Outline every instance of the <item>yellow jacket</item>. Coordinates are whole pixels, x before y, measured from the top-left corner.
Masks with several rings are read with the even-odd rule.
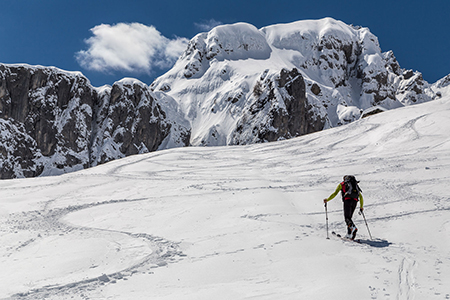
[[[333,199],[342,189],[342,183],[340,183],[337,187],[334,193],[329,196],[326,200],[327,202]],[[359,200],[361,209],[363,206],[364,201],[363,198],[361,191],[359,194]]]

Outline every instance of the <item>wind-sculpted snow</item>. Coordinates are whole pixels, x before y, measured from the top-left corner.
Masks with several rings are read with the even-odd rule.
[[[207,51],[206,58],[209,59],[215,58],[219,60],[235,60],[251,58],[256,59],[267,59],[270,57],[271,49],[264,36],[257,28],[252,25],[244,23],[236,23],[238,24],[227,25],[223,25],[216,27],[209,32],[205,44],[209,47],[205,50]]]
[[[244,23],[239,23],[231,25],[222,25],[213,29],[208,33],[201,33],[194,37],[190,42],[187,49],[180,58],[181,61],[190,61],[185,67],[183,74],[185,78],[198,78],[205,74],[211,64],[207,63],[213,59],[218,61],[248,59],[248,58],[264,60],[269,58],[271,53],[271,49],[263,34],[256,28],[252,25]]]
[[[359,119],[365,110],[378,106],[380,111],[428,101],[439,97],[436,92],[422,77],[421,73],[402,69],[396,60],[393,51],[382,53],[376,36],[367,28],[351,26],[331,18],[319,19],[267,26],[258,30],[249,24],[241,23],[219,26],[207,33],[201,33],[192,39],[187,49],[172,69],[151,84],[152,89],[166,92],[178,102],[191,124],[191,145],[216,145],[245,144],[285,139],[312,132],[310,131],[285,130],[293,119],[302,121],[294,126],[311,128],[316,131],[349,123]],[[302,79],[295,81],[295,89],[301,89],[304,85],[305,94],[298,99],[285,92],[276,92],[280,77],[287,72],[298,72]],[[278,114],[270,114],[274,106],[287,107],[289,101],[303,104],[307,109],[282,112],[290,117],[276,120]],[[249,128],[250,132],[241,135],[242,127]],[[260,123],[260,114],[264,114],[264,123]],[[252,107],[253,114],[248,112],[248,107]],[[269,139],[267,133],[268,127],[271,132]]]
[[[450,278],[450,205],[447,187],[450,177],[450,122],[450,97],[446,96],[439,100],[373,115],[347,125],[279,142],[229,147],[187,147],[131,156],[82,171],[53,177],[0,181],[0,299],[182,299],[333,299],[337,297],[347,299],[449,299],[448,282]],[[354,218],[362,244],[343,241],[337,238],[326,239],[326,220],[322,199],[330,195],[345,174],[354,174],[360,182],[365,201],[364,210],[373,240],[369,236],[363,219],[355,212]],[[345,233],[341,199],[337,198],[328,203],[329,230]]]
[[[313,45],[318,43],[322,40],[330,39],[344,41],[352,40],[356,36],[367,36],[374,41],[378,39],[366,28],[356,28],[337,21],[331,18],[325,18],[320,20],[309,20],[301,21],[285,24],[279,24],[265,27],[260,30],[265,34],[268,43],[279,49],[294,50],[303,54],[312,54]],[[373,45],[378,47],[378,44]]]

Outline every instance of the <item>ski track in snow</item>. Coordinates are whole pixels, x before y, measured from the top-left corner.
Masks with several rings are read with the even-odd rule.
[[[241,147],[195,148],[175,149],[130,157],[95,168],[61,176],[21,180],[1,181],[0,259],[2,281],[11,286],[0,288],[0,299],[274,299],[328,299],[337,295],[344,299],[450,299],[447,283],[450,278],[449,221],[450,204],[446,189],[450,178],[450,139],[444,135],[450,128],[440,116],[450,110],[449,100],[384,113],[349,125],[287,141]],[[370,241],[363,218],[355,213],[355,222],[359,229],[360,244],[333,239],[327,240],[322,198],[330,195],[345,173],[354,173],[361,182],[365,201],[365,214],[374,239]],[[330,231],[344,232],[341,202],[338,195],[328,206]],[[64,258],[56,255],[65,250],[82,261],[92,260],[92,265],[80,269],[74,264],[64,265]],[[55,273],[44,271],[46,265],[38,265],[48,255],[68,268]],[[72,241],[88,244],[98,256],[83,252],[69,252]]]
[[[95,238],[111,234],[126,235],[134,239],[139,239],[147,241],[151,249],[145,257],[136,263],[127,267],[108,274],[102,274],[83,280],[62,284],[57,283],[29,290],[29,291],[18,293],[7,299],[41,299],[53,294],[58,294],[67,295],[74,291],[85,290],[91,290],[110,282],[114,283],[118,280],[123,280],[137,272],[150,272],[147,270],[167,265],[165,264],[175,261],[184,255],[179,250],[177,244],[162,238],[143,233],[134,233],[123,231],[110,230],[86,227],[72,226],[60,221],[65,215],[81,210],[116,203],[141,201],[141,199],[133,200],[117,200],[88,204],[48,210],[46,207],[56,199],[45,203],[43,211],[32,211],[18,215],[20,216],[12,215],[5,223],[9,225],[11,230],[16,231],[26,231],[35,233],[36,238],[32,238],[14,247],[8,247],[5,256],[8,257],[28,246],[34,242],[45,237],[73,235],[75,237],[81,235],[87,235]],[[95,265],[90,268],[98,268]]]

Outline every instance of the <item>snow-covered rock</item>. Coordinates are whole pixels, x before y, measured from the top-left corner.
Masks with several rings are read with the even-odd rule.
[[[135,80],[123,80],[110,87],[94,88],[81,73],[67,72],[56,68],[22,65],[0,65],[0,152],[1,156],[0,167],[0,178],[31,177],[42,175],[56,175],[97,165],[111,160],[129,155],[157,150],[164,144],[171,147],[188,145],[189,129],[181,117],[175,120],[170,109],[177,109],[176,104],[162,108],[149,88],[144,84]]]
[[[165,100],[163,106],[159,103],[157,98],[147,85],[135,79],[124,79],[113,84],[112,88],[102,88],[98,90],[99,100],[96,119],[93,129],[95,133],[93,145],[91,153],[93,165],[134,154],[151,152],[166,147],[162,145],[173,147],[187,146],[189,142],[189,130],[187,122],[181,117],[176,118],[172,117],[177,110],[177,104],[167,105]]]
[[[25,65],[0,65],[0,115],[3,120],[0,145],[2,156],[0,168],[0,178],[58,174],[69,171],[81,169],[90,165],[89,159],[90,127],[93,120],[93,109],[95,98],[94,91],[90,86],[89,81],[79,73],[71,73],[62,71],[55,68],[33,67]],[[5,139],[5,135],[12,138]]]
[[[257,30],[253,25],[242,23],[219,26],[207,33],[200,33],[191,40],[187,49],[172,69],[155,81],[150,87],[156,91],[164,91],[179,102],[192,126],[191,145],[217,145],[244,144],[284,139],[348,123],[360,118],[363,111],[376,106],[386,110],[431,100],[437,96],[428,83],[424,81],[420,73],[401,69],[392,51],[382,53],[377,38],[366,28],[351,26],[331,18],[320,19],[268,26]],[[298,77],[290,83],[291,89],[305,91],[294,96],[279,83],[283,74],[298,73]],[[293,106],[303,108],[290,110]]]
[[[449,74],[432,85],[432,88],[435,92],[436,90],[437,97],[441,97],[450,96],[450,74]]]
[[[295,68],[290,71],[286,69],[282,69],[279,74],[275,73],[266,74],[265,77],[258,80],[253,88],[252,95],[255,99],[255,101],[245,103],[240,116],[236,116],[237,123],[236,127],[232,133],[229,144],[245,144],[272,141],[291,138],[321,130],[325,124],[324,111],[315,110],[307,100],[303,76]]]

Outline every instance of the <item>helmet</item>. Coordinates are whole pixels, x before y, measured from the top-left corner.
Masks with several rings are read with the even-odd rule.
[[[356,179],[354,175],[345,175],[343,178],[344,181],[349,181],[347,180],[355,179],[356,182]]]

